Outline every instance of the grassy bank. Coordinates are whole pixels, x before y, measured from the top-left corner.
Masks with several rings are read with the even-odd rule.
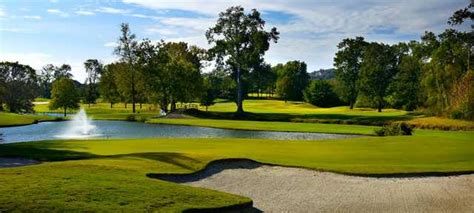
[[[17,114],[12,113],[0,112],[0,127],[18,126],[23,125],[33,124],[42,121],[54,121],[60,119],[54,117],[37,115]]]
[[[216,119],[207,119],[185,118],[176,119],[158,118],[147,121],[148,123],[161,124],[183,125],[198,126],[229,129],[250,130],[284,131],[295,132],[305,132],[328,133],[350,134],[373,135],[374,130],[379,127],[356,125],[328,124],[316,123],[307,123],[285,122],[259,121],[226,120]]]

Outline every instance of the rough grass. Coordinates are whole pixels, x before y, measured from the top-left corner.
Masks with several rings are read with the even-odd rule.
[[[460,120],[445,118],[435,117],[426,117],[422,118],[416,118],[407,122],[409,124],[417,128],[426,129],[431,129],[452,130],[474,130],[474,122],[472,121]]]
[[[36,123],[42,121],[53,121],[59,119],[54,117],[46,116],[34,115],[18,114],[2,112],[0,112],[0,127],[6,127],[13,126],[26,125]]]

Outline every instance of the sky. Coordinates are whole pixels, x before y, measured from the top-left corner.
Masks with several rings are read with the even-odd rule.
[[[466,7],[470,0],[365,0],[361,1],[351,0],[250,0],[244,1],[226,0],[105,0],[0,0],[0,61],[17,61],[23,64],[27,64],[38,70],[45,65],[51,63],[58,66],[64,63],[71,65],[75,80],[83,81],[85,77],[83,62],[89,59],[98,59],[104,63],[110,63],[116,60],[113,51],[120,34],[120,24],[124,22],[129,23],[132,31],[140,39],[147,38],[152,40],[183,41],[205,48],[209,48],[204,32],[214,25],[220,12],[231,6],[240,5],[248,11],[254,8],[260,11],[268,30],[275,26],[281,34],[277,44],[272,44],[264,59],[273,65],[291,60],[301,60],[307,63],[309,72],[323,68],[331,68],[338,43],[346,37],[364,36],[368,41],[375,41],[393,44],[403,41],[418,40],[425,31],[440,32],[449,27],[447,21],[454,11]],[[469,30],[468,25],[456,27],[461,30]]]

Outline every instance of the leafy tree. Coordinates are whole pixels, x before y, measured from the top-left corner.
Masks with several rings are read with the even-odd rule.
[[[243,88],[243,79],[249,72],[253,68],[263,63],[263,54],[269,49],[270,41],[277,41],[279,33],[274,27],[268,32],[264,30],[265,21],[261,19],[260,14],[257,10],[253,9],[250,14],[245,14],[244,9],[240,6],[234,6],[219,14],[219,18],[215,26],[209,29],[206,33],[207,40],[213,47],[209,50],[212,56],[216,56],[218,65],[227,65],[234,75],[237,86],[236,102],[237,106],[237,114],[244,113],[243,104],[244,95]]]
[[[64,64],[59,67],[54,67],[54,71],[53,75],[55,80],[57,79],[64,78],[71,78],[74,76],[71,73],[71,66],[67,64]]]
[[[470,19],[471,21],[471,28],[474,28],[474,25],[472,24],[474,19],[474,13],[471,8],[474,8],[474,2],[471,1],[471,2],[466,8],[458,10],[449,18],[448,23],[448,24],[452,25],[456,25],[461,24],[466,20],[464,19]]]
[[[104,100],[110,102],[110,108],[114,108],[113,107],[114,104],[119,102],[121,98],[120,99],[120,94],[117,87],[115,72],[117,68],[116,69],[117,64],[111,64],[106,66],[105,66],[101,76],[100,75],[100,79],[99,90],[101,95]]]
[[[337,95],[334,91],[333,86],[326,80],[312,80],[304,92],[304,97],[305,101],[319,107],[329,107],[336,106],[340,103],[339,99]]]
[[[338,44],[339,51],[335,55],[334,62],[336,78],[339,83],[339,90],[343,99],[349,103],[350,109],[353,109],[355,103],[357,99],[359,90],[357,82],[358,82],[364,51],[367,45],[367,42],[365,42],[363,37],[356,37],[355,39],[349,38],[345,39]]]
[[[202,90],[202,79],[200,71],[201,63],[200,64],[201,59],[199,54],[203,53],[203,50],[193,46],[189,47],[186,43],[182,42],[177,43],[173,42],[170,42],[163,45],[169,59],[166,67],[170,77],[169,85],[169,93],[170,97],[171,111],[176,111],[176,102],[180,101],[183,102],[187,102],[200,97]]]
[[[426,103],[430,112],[440,115],[446,115],[451,105],[451,92],[456,82],[467,72],[470,62],[467,60],[473,40],[473,34],[469,33],[460,32],[450,29],[447,30],[436,37],[430,39],[430,43],[434,43],[429,59],[425,63],[422,67],[422,78],[421,85],[423,86],[424,92],[427,98]]]
[[[307,72],[307,67],[306,63],[298,61],[290,61],[283,65],[278,65],[273,68],[276,70],[278,76],[277,83],[277,92],[280,97],[286,101],[291,100],[298,101],[303,100],[303,91],[307,86],[310,78]]]
[[[271,90],[276,81],[276,76],[272,69],[270,65],[266,63],[262,63],[261,65],[254,68],[250,74],[250,81],[252,85],[252,89],[257,93],[257,97],[259,97],[261,92],[267,91],[268,92]]]
[[[51,64],[46,64],[41,70],[41,72],[38,79],[41,92],[40,96],[46,98],[51,98],[51,87],[52,83],[54,80],[54,72],[56,68],[55,66]]]
[[[208,77],[204,79],[203,84],[203,90],[202,94],[200,98],[200,103],[201,105],[206,107],[206,111],[208,111],[208,107],[212,105],[214,105],[214,101],[216,97],[216,94],[211,85],[211,81],[210,81],[209,77]]]
[[[368,45],[365,50],[361,68],[360,76],[358,81],[360,90],[364,95],[374,101],[379,112],[381,112],[385,104],[385,98],[388,92],[388,88],[396,73],[396,59],[393,48],[388,45],[376,43],[373,42]]]
[[[52,88],[52,98],[48,107],[53,110],[55,109],[62,108],[64,111],[64,116],[68,115],[67,114],[67,109],[79,109],[79,104],[80,98],[77,90],[72,79],[66,78],[60,78],[53,83]]]
[[[5,104],[10,112],[33,112],[33,107],[32,100],[38,95],[37,76],[35,70],[29,66],[20,64],[17,62],[0,62],[0,108],[3,108],[3,104]]]
[[[140,92],[140,86],[143,85],[143,79],[141,74],[136,67],[137,59],[138,61],[137,53],[138,43],[135,34],[131,33],[128,23],[121,23],[121,36],[119,39],[118,45],[114,51],[115,54],[120,57],[120,61],[126,65],[126,69],[118,69],[122,72],[117,72],[117,80],[121,83],[117,84],[120,90],[121,90],[123,94],[130,98],[132,105],[132,112],[135,113],[136,109],[137,96]]]
[[[401,108],[410,111],[416,109],[420,105],[422,100],[420,96],[421,90],[420,82],[421,74],[421,67],[418,59],[411,55],[406,55],[401,58],[401,62],[398,66],[398,71],[393,80],[393,82],[390,86],[389,90],[391,91],[390,100],[390,104],[395,108]]]
[[[95,103],[97,98],[98,98],[99,94],[97,83],[101,73],[102,73],[103,65],[96,59],[88,59],[85,63],[84,61],[85,70],[87,74],[86,83],[86,90],[84,95],[85,101],[89,106],[89,108],[91,103]]]

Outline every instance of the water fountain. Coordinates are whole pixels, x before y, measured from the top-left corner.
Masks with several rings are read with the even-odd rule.
[[[85,110],[81,108],[79,112],[73,116],[72,120],[69,122],[67,127],[65,131],[61,134],[56,137],[63,138],[71,139],[80,138],[87,138],[100,136],[96,132],[97,129],[95,125],[93,125],[91,120],[87,117]]]

